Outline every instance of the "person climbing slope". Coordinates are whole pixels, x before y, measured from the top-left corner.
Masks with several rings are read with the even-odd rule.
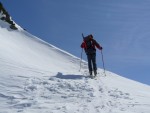
[[[84,49],[87,56],[88,64],[89,73],[92,78],[92,75],[93,77],[92,72],[94,72],[94,76],[98,75],[97,74],[97,70],[96,57],[96,48],[99,48],[97,49],[102,50],[103,49],[100,45],[93,37],[93,35],[89,34],[91,35],[89,35],[85,37],[83,37],[83,41],[81,45],[82,46],[80,47]]]

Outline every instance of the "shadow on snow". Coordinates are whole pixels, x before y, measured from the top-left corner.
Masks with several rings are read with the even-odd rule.
[[[86,77],[87,76],[79,75],[70,75],[72,74],[66,75],[61,74],[63,73],[58,72],[58,74],[54,77],[62,79],[81,79]]]

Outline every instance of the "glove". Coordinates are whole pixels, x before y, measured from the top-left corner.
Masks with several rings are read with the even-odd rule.
[[[101,47],[98,49],[102,50],[104,48]]]

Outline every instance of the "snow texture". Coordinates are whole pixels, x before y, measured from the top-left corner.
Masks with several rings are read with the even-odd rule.
[[[150,113],[150,87],[146,85],[122,77],[116,74],[106,71],[106,77],[104,76],[103,69],[98,68],[98,77],[95,79],[90,79],[88,76],[87,66],[87,62],[82,61],[81,69],[79,72],[80,66],[80,59],[52,45],[47,43],[23,30],[21,28],[17,30],[11,30],[6,22],[0,20],[0,113]]]

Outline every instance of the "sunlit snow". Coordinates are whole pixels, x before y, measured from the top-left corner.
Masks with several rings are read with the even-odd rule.
[[[82,67],[80,72],[80,59],[50,44],[49,44],[21,29],[17,30],[11,30],[6,22],[0,20],[0,113],[66,113],[150,113],[150,87],[146,85],[127,79],[113,73],[106,71],[106,77],[104,76],[103,69],[98,68],[98,77],[95,79],[90,79],[88,76],[87,63],[84,61],[82,61]]]

